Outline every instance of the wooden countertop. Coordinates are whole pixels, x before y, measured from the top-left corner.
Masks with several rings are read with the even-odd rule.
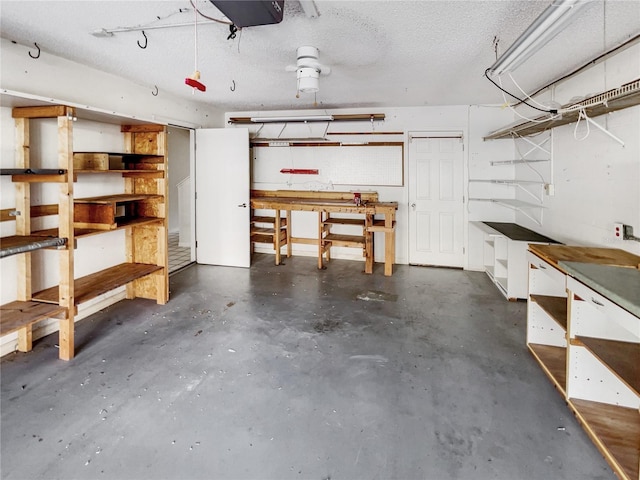
[[[595,247],[576,246],[564,245],[553,245],[531,244],[528,249],[549,263],[554,265],[562,269],[558,262],[576,262],[635,268],[640,268],[640,257],[629,252],[619,249]]]

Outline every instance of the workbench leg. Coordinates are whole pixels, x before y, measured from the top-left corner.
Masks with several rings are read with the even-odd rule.
[[[323,234],[324,230],[323,225],[323,213],[318,211],[318,269],[324,269],[323,260],[323,249],[324,251],[323,242]]]
[[[292,253],[291,236],[291,212],[290,210],[286,210],[286,231],[287,253],[287,257],[291,257]]]
[[[373,243],[374,235],[369,229],[373,224],[373,214],[367,214],[365,218],[364,237],[365,235],[365,273],[369,274],[373,274],[374,256],[374,247]]]
[[[393,273],[393,265],[395,262],[395,229],[394,227],[395,213],[385,215],[385,226],[386,230],[385,235],[385,276],[391,276]]]
[[[281,261],[281,244],[280,239],[281,241],[280,235],[281,231],[280,216],[280,210],[276,208],[275,212],[274,233],[275,257],[275,265],[280,265]]]

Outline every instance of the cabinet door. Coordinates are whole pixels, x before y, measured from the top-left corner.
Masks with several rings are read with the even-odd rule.
[[[249,143],[248,128],[234,128],[232,129],[200,129],[196,131],[196,257],[198,263],[227,266],[250,267],[250,207]]]

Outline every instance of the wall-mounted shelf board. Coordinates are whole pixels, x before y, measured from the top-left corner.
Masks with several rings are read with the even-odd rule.
[[[513,186],[522,185],[544,185],[544,183],[539,181],[515,180],[510,180],[504,179],[506,180],[486,179],[470,179],[469,182],[478,183],[488,183],[506,185],[515,185]]]
[[[551,160],[547,159],[533,159],[531,160],[520,159],[516,160],[493,161],[490,162],[491,166],[509,165],[524,164],[540,162],[547,162]]]
[[[579,102],[565,105],[560,109],[576,108],[573,110],[550,118],[546,115],[542,115],[530,121],[518,122],[489,134],[484,140],[511,138],[515,136],[529,136],[553,128],[577,121],[582,108],[586,114],[590,118],[635,106],[640,104],[640,79],[636,79],[616,89],[612,89]]]

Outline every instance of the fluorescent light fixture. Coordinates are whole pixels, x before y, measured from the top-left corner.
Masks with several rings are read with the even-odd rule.
[[[333,121],[334,119],[332,115],[311,115],[307,116],[285,116],[263,117],[251,117],[251,122],[256,123],[276,123],[299,122],[324,122]]]
[[[299,0],[301,7],[305,14],[308,18],[316,18],[320,15],[315,4],[313,0]]]
[[[494,75],[500,75],[514,70],[540,49],[560,32],[581,8],[590,3],[595,3],[591,0],[555,0],[542,13],[487,71]]]

